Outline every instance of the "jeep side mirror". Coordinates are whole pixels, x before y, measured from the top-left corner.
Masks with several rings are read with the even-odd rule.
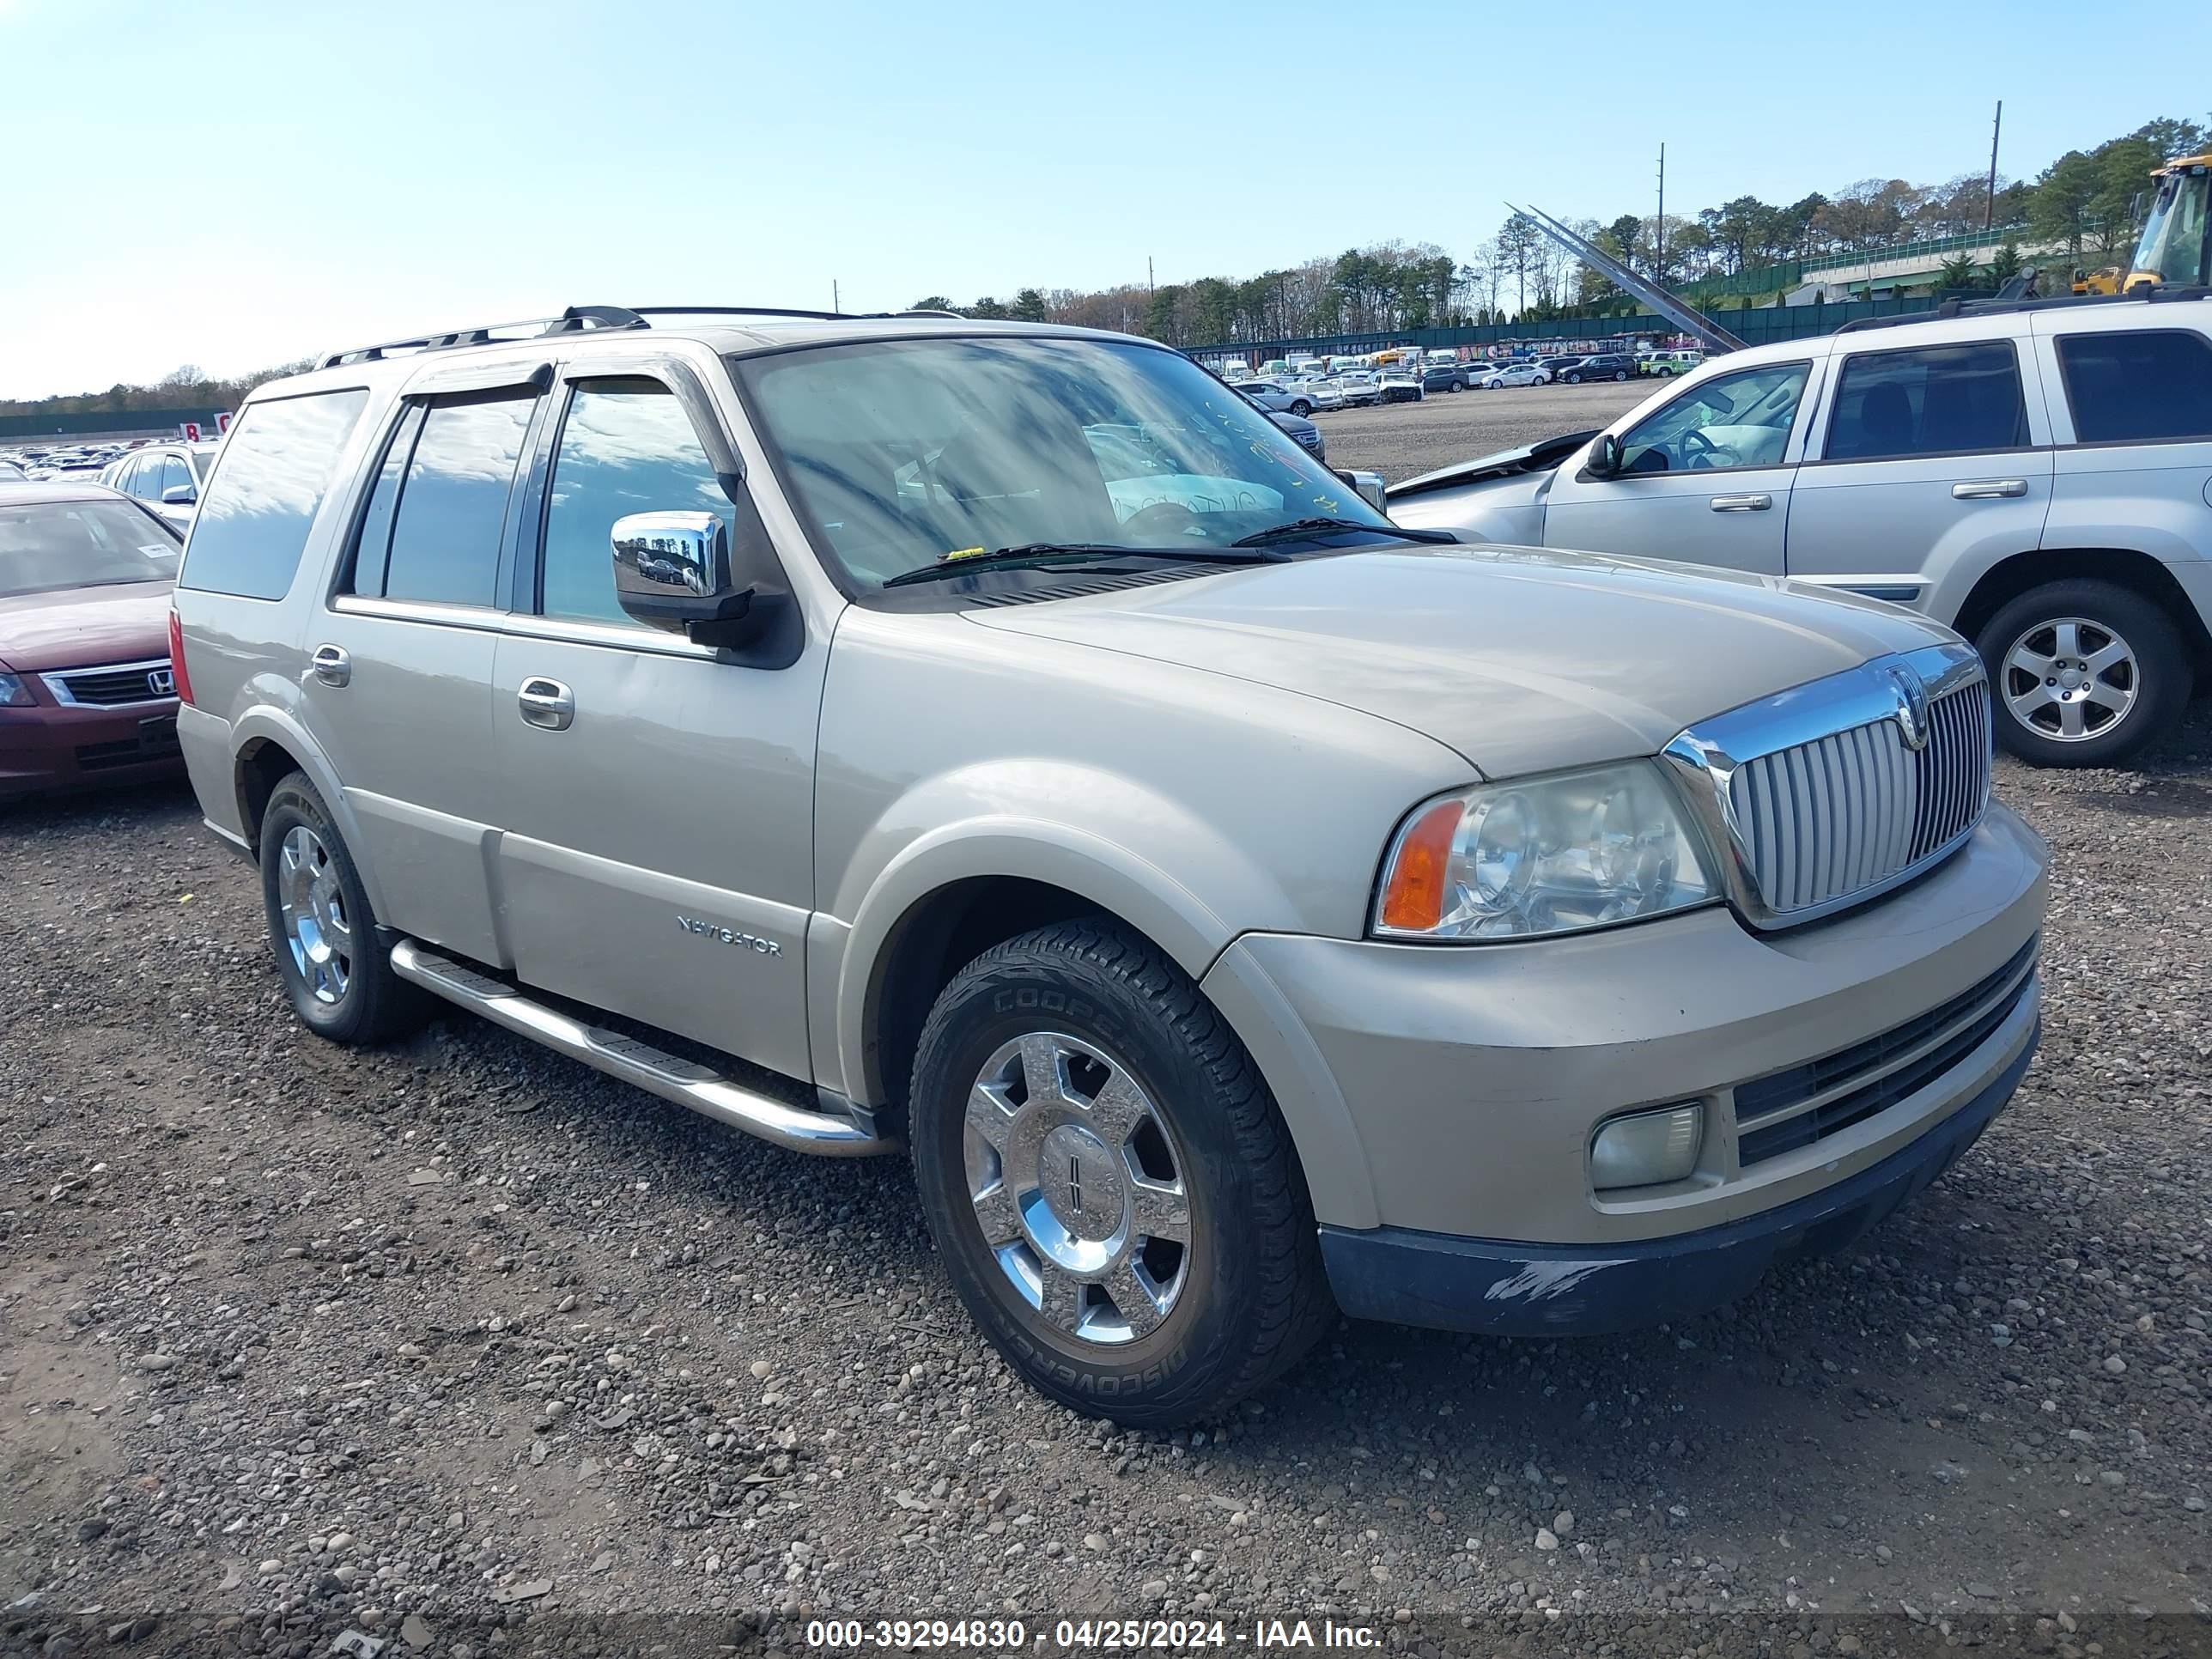
[[[1380,474],[1370,471],[1358,471],[1338,469],[1334,475],[1353,489],[1357,494],[1379,514],[1386,511],[1384,481]]]
[[[775,564],[762,534],[757,545],[741,546],[733,556],[730,524],[722,515],[710,511],[676,510],[629,514],[615,520],[611,535],[616,595],[623,612],[650,627],[682,634],[696,644],[735,649],[763,646],[774,634],[798,635],[796,628],[779,626],[796,613],[788,597],[767,574]],[[798,654],[795,649],[765,665],[785,665]],[[739,517],[758,532],[757,521],[741,506]]]
[[[1587,470],[1592,477],[1607,478],[1618,476],[1624,468],[1623,447],[1618,436],[1611,433],[1601,434],[1592,446],[1587,464]]]

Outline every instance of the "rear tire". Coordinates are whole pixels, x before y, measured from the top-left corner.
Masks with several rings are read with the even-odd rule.
[[[1626,371],[1616,370],[1612,378],[1617,382],[1626,381],[1629,377]]]
[[[387,1040],[420,1026],[428,1006],[428,994],[393,974],[374,914],[354,862],[319,794],[304,773],[294,772],[276,785],[262,817],[258,843],[265,911],[279,973],[296,1014],[314,1033],[334,1042],[355,1046]]]
[[[1070,1407],[1137,1426],[1165,1428],[1215,1416],[1289,1368],[1333,1317],[1310,1200],[1286,1127],[1249,1054],[1192,981],[1150,943],[1103,918],[1054,924],[992,948],[961,971],[936,1001],[921,1036],[911,1088],[912,1149],[927,1224],[963,1304],[1002,1355],[1034,1388]]]
[[[1581,384],[1582,377],[1578,373],[1571,373],[1564,377],[1565,383],[1572,385]]]
[[[2119,765],[2172,730],[2182,716],[2193,690],[2193,673],[2185,642],[2155,604],[2128,587],[2091,579],[2067,579],[2035,588],[2004,605],[1981,629],[1976,643],[1990,678],[1996,740],[2007,750],[2034,766],[2078,768]]]

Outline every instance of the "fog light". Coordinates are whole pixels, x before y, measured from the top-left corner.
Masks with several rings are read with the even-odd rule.
[[[1702,1137],[1703,1107],[1697,1103],[1628,1115],[1601,1125],[1591,1145],[1591,1166],[1594,1188],[1600,1191],[1654,1185],[1685,1180],[1694,1171]]]

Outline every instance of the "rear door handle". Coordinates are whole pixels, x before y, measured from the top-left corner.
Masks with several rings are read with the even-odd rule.
[[[2025,479],[1998,479],[1960,482],[1953,485],[1951,493],[1956,500],[1971,500],[2023,497],[2028,492]]]
[[[1765,511],[1771,507],[1771,497],[1765,494],[1745,494],[1713,496],[1710,501],[1711,510],[1717,512]]]
[[[334,644],[325,643],[315,648],[311,659],[312,670],[318,679],[333,687],[344,687],[350,682],[350,656],[344,648]]]
[[[520,714],[524,722],[543,729],[558,731],[568,729],[573,724],[575,708],[573,693],[565,684],[545,677],[532,677],[523,679],[517,695]]]

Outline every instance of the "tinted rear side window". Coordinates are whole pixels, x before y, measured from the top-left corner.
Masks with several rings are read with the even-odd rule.
[[[380,593],[386,598],[457,605],[490,605],[495,601],[501,538],[517,465],[536,396],[502,393],[441,399],[428,405],[399,490]],[[379,591],[357,586],[356,592]]]
[[[308,532],[331,483],[337,461],[367,403],[367,392],[356,389],[261,402],[249,406],[234,426],[197,517],[179,586],[264,599],[282,599],[296,573]]]
[[[2191,330],[2063,335],[2055,342],[2078,441],[2086,444],[2212,438],[2212,343]]]
[[[1881,459],[2016,448],[2029,441],[2015,352],[2008,341],[1855,355],[1844,366],[1824,457],[1828,460]]]

